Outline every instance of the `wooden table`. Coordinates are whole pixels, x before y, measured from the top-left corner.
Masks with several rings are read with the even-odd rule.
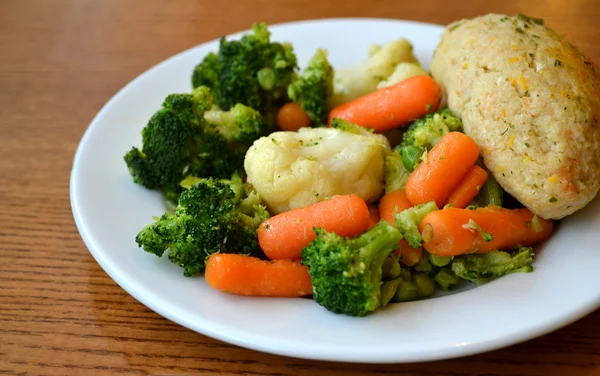
[[[360,365],[307,361],[259,353],[219,342],[183,328],[157,315],[128,295],[107,276],[89,254],[74,225],[69,202],[69,176],[74,152],[86,127],[105,102],[126,83],[145,70],[173,54],[219,36],[248,28],[253,21],[262,20],[272,23],[322,17],[386,17],[443,23],[492,11],[510,13],[521,12],[543,18],[596,61],[600,63],[600,9],[597,0],[489,0],[485,2],[349,0],[162,1],[88,0],[1,0],[0,9],[0,243],[0,375],[170,375],[250,374],[259,375],[366,375],[374,373],[412,375],[600,375],[600,311],[550,335],[509,348],[467,358],[430,363],[397,365]]]

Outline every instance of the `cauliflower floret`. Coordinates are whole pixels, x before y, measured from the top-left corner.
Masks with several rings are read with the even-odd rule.
[[[408,40],[401,38],[381,46],[375,45],[369,49],[369,57],[358,65],[338,70],[334,74],[334,93],[330,98],[328,104],[332,108],[376,90],[379,83],[388,79],[394,72],[398,64],[404,62],[414,63],[418,62],[412,52],[412,46]]]
[[[425,75],[429,74],[417,63],[412,63],[402,62],[396,66],[394,71],[386,80],[382,81],[377,85],[377,89],[393,85],[409,78],[416,76]]]
[[[371,133],[365,129],[346,131],[333,128],[303,128],[296,132],[275,132],[256,141],[246,154],[244,166],[248,177],[248,181],[264,199],[270,211],[276,214],[292,209],[303,207],[322,201],[335,195],[355,194],[370,202],[377,200],[383,191],[384,158],[390,151],[389,143],[384,136]]]

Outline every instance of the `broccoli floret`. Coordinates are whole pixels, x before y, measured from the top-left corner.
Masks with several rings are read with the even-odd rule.
[[[145,250],[160,257],[169,248],[169,260],[184,268],[184,276],[191,276],[204,272],[206,258],[215,252],[260,255],[257,237],[257,227],[269,216],[258,195],[249,189],[237,175],[230,180],[205,179],[189,177],[182,183],[190,188],[181,193],[178,204],[174,214],[166,213],[155,222],[142,229],[136,237],[136,243]]]
[[[460,119],[452,115],[449,109],[446,108],[427,115],[413,122],[409,127],[404,135],[402,145],[413,145],[422,147],[430,150],[444,135],[450,132],[457,131],[462,128],[462,123]]]
[[[206,56],[202,62],[195,67],[192,78],[192,87],[195,88],[202,86],[206,86],[210,88],[214,88],[219,79],[219,57],[216,53],[212,52]]]
[[[433,211],[438,210],[436,203],[433,201],[428,203],[422,204],[416,206],[402,211],[396,215],[395,224],[410,247],[417,248],[422,245],[422,238],[419,229],[419,225],[423,220],[426,215]]]
[[[243,163],[246,152],[255,140],[270,133],[271,129],[263,119],[259,112],[247,106],[241,104],[237,104],[228,111],[224,111],[215,106],[203,115],[206,123],[203,142],[198,145],[198,152],[200,163],[211,167],[209,172],[202,175],[204,177],[222,177],[237,172],[243,173]]]
[[[201,86],[189,94],[172,94],[167,97],[160,110],[156,112],[142,132],[142,150],[135,147],[125,155],[124,159],[135,182],[151,189],[157,189],[164,193],[170,201],[176,202],[181,190],[180,182],[187,176],[226,178],[236,171],[243,171],[243,160],[246,152],[252,142],[268,132],[269,128],[257,111],[240,104],[236,105],[228,112],[223,111],[214,105],[209,88]]]
[[[191,94],[173,94],[168,96],[162,104],[162,108],[154,114],[142,132],[142,151],[134,147],[124,157],[130,173],[133,177],[135,182],[148,188],[161,190],[170,200],[176,200],[181,190],[179,184],[183,177],[183,172],[188,171],[193,174],[201,174],[202,166],[199,165],[196,153],[196,145],[202,141],[203,125],[202,114],[212,106],[209,91],[205,88],[200,88]]]
[[[299,78],[288,87],[288,95],[291,100],[299,104],[312,120],[314,125],[319,126],[326,124],[328,112],[327,105],[327,100],[331,96],[333,88],[333,69],[327,59],[327,50],[318,49]]]
[[[404,166],[411,172],[420,162],[422,155],[429,150],[447,133],[461,129],[462,123],[460,119],[453,116],[448,109],[443,109],[431,114],[429,114],[413,122],[404,134],[402,143],[396,148],[400,153]]]
[[[313,289],[313,295],[316,302],[332,312],[341,313],[352,316],[363,316],[381,306],[382,267],[386,258],[397,249],[398,243],[401,238],[399,231],[385,221],[382,221],[360,236],[355,238],[343,238],[334,233],[329,233],[321,229],[315,229],[316,237],[301,253],[303,265],[307,266],[312,279]]]
[[[214,130],[225,138],[228,142],[241,142],[246,144],[250,144],[261,136],[266,135],[267,130],[262,117],[256,110],[242,104],[237,104],[228,111],[224,111],[215,106],[204,114],[204,118]]]
[[[533,271],[533,249],[530,247],[522,247],[511,252],[496,251],[480,254],[469,254],[456,257],[453,261],[451,268],[453,273],[459,277],[470,281],[478,285],[482,284],[511,273],[522,272],[529,272]]]
[[[265,23],[253,24],[253,33],[245,36],[238,40],[231,40],[221,39],[218,53],[209,54],[202,62],[195,67],[192,77],[192,87],[206,86],[210,87],[215,98],[215,102],[220,108],[227,110],[240,103],[255,109],[264,114],[287,100],[287,87],[296,75],[297,61],[291,45],[270,42],[270,34]]]

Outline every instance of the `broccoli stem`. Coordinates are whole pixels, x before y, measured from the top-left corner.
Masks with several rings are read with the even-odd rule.
[[[398,288],[394,297],[394,301],[398,302],[402,302],[409,301],[417,299],[419,295],[417,285],[411,281],[403,281]]]
[[[394,227],[389,225],[386,221],[382,220],[366,232],[358,237],[353,239],[349,242],[351,246],[357,249],[360,248],[361,257],[365,259],[370,259],[373,255],[382,256],[377,253],[384,248],[390,248],[390,252],[382,259],[380,265],[382,265],[383,261],[389,254],[395,250],[394,244],[399,242],[401,239],[401,235]]]
[[[371,282],[374,286],[380,284],[382,279],[383,267],[384,261],[391,253],[395,251],[398,243],[402,238],[400,233],[393,227],[383,220],[362,235],[350,241],[349,245],[356,249],[360,249],[359,253],[362,261],[366,267],[370,268],[371,274]],[[381,250],[387,250],[384,252]]]
[[[499,184],[490,172],[486,181],[477,195],[474,199],[478,206],[483,207],[493,205],[501,207],[503,203],[504,192],[502,188]]]
[[[433,254],[429,254],[429,257],[431,264],[438,267],[442,267],[447,265],[452,261],[453,257],[449,256],[438,256]]]
[[[394,279],[399,277],[401,273],[401,268],[398,259],[392,255],[384,260],[384,263],[382,269],[382,277],[386,279]]]
[[[420,273],[416,273],[413,277],[413,281],[416,285],[419,298],[424,298],[430,296],[434,293],[435,289],[435,283],[430,277],[425,274]]]
[[[424,149],[420,147],[412,145],[407,145],[409,146],[402,147],[400,151],[402,159],[403,164],[409,171],[413,171],[419,163],[422,156],[424,152]]]
[[[399,287],[404,281],[400,278],[396,278],[398,279],[391,280],[383,283],[381,289],[381,293],[380,302],[381,306],[386,306],[394,297]]]
[[[422,238],[419,229],[419,225],[427,214],[438,209],[434,201],[425,204],[421,204],[409,209],[403,211],[396,215],[395,225],[409,245],[414,248],[419,248],[422,244]]]
[[[469,254],[460,256],[455,258],[452,263],[452,272],[459,277],[470,281],[478,285],[485,283],[510,273],[525,272],[531,272],[533,269],[532,263],[533,259],[533,249],[530,247],[522,247],[509,253],[502,251],[496,251],[480,254]]]
[[[452,272],[450,272],[444,268],[439,270],[439,271],[434,278],[434,281],[445,291],[451,291],[457,288],[460,282],[459,278],[455,276]]]

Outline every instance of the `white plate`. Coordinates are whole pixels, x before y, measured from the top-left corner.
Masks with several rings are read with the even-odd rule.
[[[140,131],[168,93],[191,91],[190,77],[193,67],[208,53],[217,49],[217,41],[212,41],[174,56],[141,75],[116,94],[95,117],[82,139],[75,157],[71,179],[71,203],[78,228],[90,252],[109,275],[125,290],[152,310],[190,329],[221,340],[260,351],[304,358],[358,362],[411,362],[457,357],[499,348],[541,335],[577,320],[600,305],[600,200],[561,223],[556,233],[542,249],[537,249],[534,273],[510,275],[478,288],[440,298],[393,305],[363,319],[332,314],[308,299],[247,298],[224,294],[209,288],[202,278],[184,278],[181,269],[164,258],[160,259],[139,249],[134,239],[137,232],[165,209],[161,196],[133,183],[122,157],[134,145],[141,145]],[[333,66],[341,67],[358,61],[365,57],[368,46],[374,42],[382,43],[404,36],[412,41],[419,60],[428,66],[442,30],[440,26],[404,21],[364,19],[338,19],[291,23],[271,27],[274,41],[292,41],[302,67],[317,47],[328,48]]]

